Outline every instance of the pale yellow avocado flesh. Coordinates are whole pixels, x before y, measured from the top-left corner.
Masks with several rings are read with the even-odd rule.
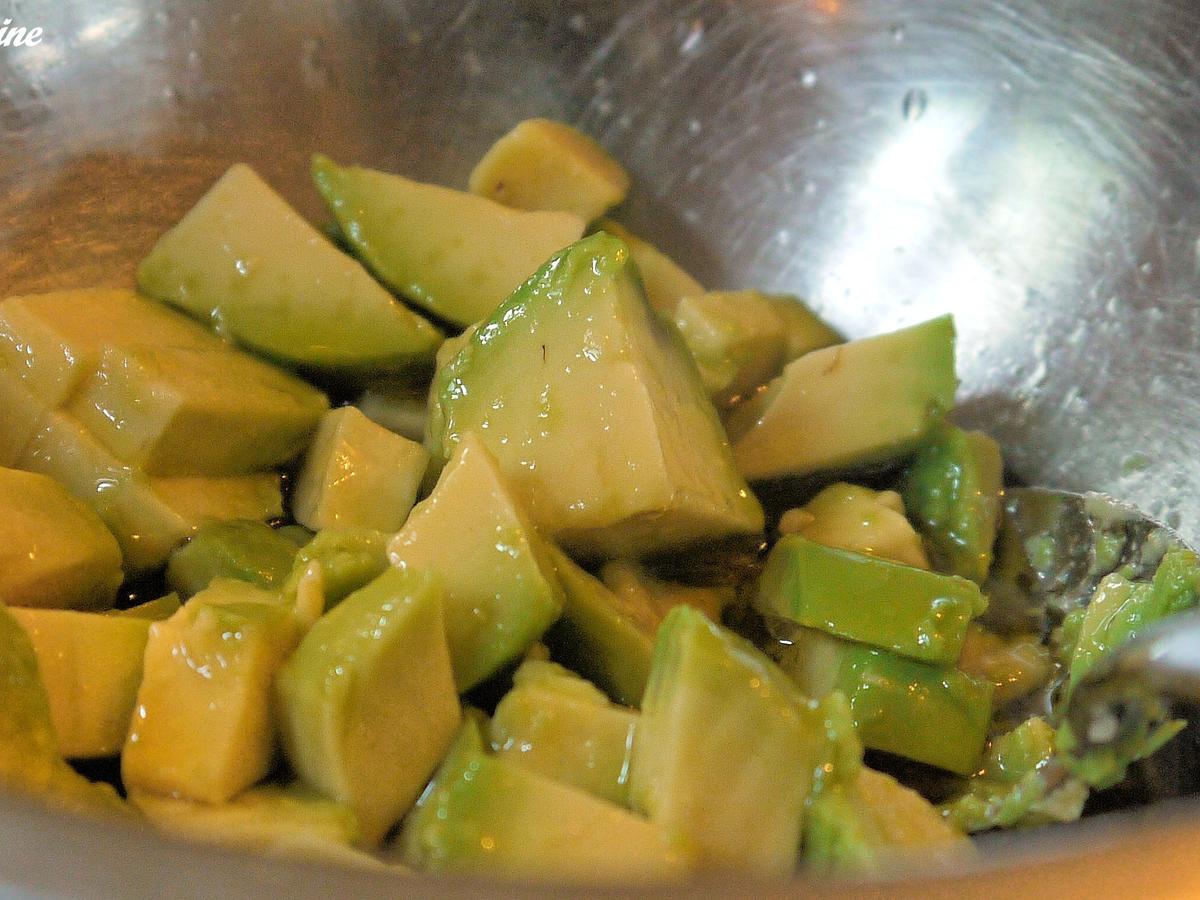
[[[0,601],[12,606],[76,608],[101,608],[110,606],[123,579],[121,552],[117,542],[98,516],[51,477],[0,467]]]
[[[38,423],[44,414],[44,407],[27,388],[18,375],[0,363],[0,467],[13,467],[20,458],[37,428]]]
[[[61,753],[68,758],[96,758],[116,755],[121,749],[129,729],[143,670],[143,656],[151,623],[148,619],[55,609],[23,609],[13,607],[9,611],[27,633],[35,651]]]
[[[296,482],[293,498],[293,515],[299,523],[316,532],[325,528],[364,528],[392,533],[399,529],[412,507],[430,460],[429,452],[420,444],[394,433],[370,420],[358,408],[347,406],[329,412],[321,421]]]
[[[906,516],[902,498],[894,491],[877,491],[861,486],[840,482],[824,489],[803,507],[786,511],[780,519],[779,530],[781,534],[799,534],[811,541],[889,560],[924,569],[930,568],[920,536]]]
[[[151,490],[188,523],[190,531],[209,520],[241,520],[268,521],[283,516],[282,480],[277,472],[262,472],[238,476],[199,476],[153,477],[146,480]]]
[[[611,219],[604,219],[597,224],[600,229],[622,240],[627,246],[632,257],[638,268],[647,298],[655,312],[671,318],[683,298],[702,296],[706,292],[705,288],[676,262],[654,246]]]

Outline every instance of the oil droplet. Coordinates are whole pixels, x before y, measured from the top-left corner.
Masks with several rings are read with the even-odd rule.
[[[904,96],[901,105],[901,110],[904,120],[910,122],[917,122],[924,114],[928,105],[928,96],[924,90],[919,88],[909,90]]]
[[[807,89],[812,89],[818,83],[818,77],[816,71],[809,69],[805,69],[801,76],[801,85]]]

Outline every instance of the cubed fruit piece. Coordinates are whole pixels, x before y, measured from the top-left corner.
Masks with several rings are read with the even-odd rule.
[[[301,779],[352,810],[360,822],[362,844],[373,847],[412,805],[453,739],[461,717],[444,634],[441,583],[432,573],[390,569],[318,620],[279,673],[276,684],[280,728],[287,759]]]
[[[39,401],[15,372],[5,367],[5,363],[0,359],[0,467],[13,466],[21,456],[35,432],[45,410],[45,404]]]
[[[262,522],[280,518],[283,514],[282,479],[278,472],[262,472],[237,476],[198,476],[152,477],[148,479],[149,487],[187,522],[198,524],[208,521],[240,520]]]
[[[863,767],[854,781],[847,785],[835,785],[815,799],[809,810],[804,829],[804,862],[817,869],[857,870],[883,870],[889,865],[969,857],[973,849],[969,840],[942,817],[938,810],[920,795],[883,773]]]
[[[751,481],[881,464],[914,451],[953,405],[957,381],[954,368],[954,326],[948,316],[895,332],[813,351],[788,364],[780,375],[759,392],[733,409],[726,421],[740,472]]]
[[[910,514],[925,537],[936,569],[982,583],[990,569],[1003,489],[1003,465],[999,446],[993,439],[978,431],[968,432],[944,422],[933,431],[925,445],[920,448],[905,474],[901,490]]]
[[[446,588],[446,629],[457,686],[461,692],[475,686],[506,663],[520,656],[561,614],[563,595],[549,550],[506,483],[489,452],[474,435],[467,435],[442,473],[431,496],[416,506],[407,522],[389,544],[389,557],[394,565],[437,571]]]
[[[699,296],[705,293],[704,287],[679,265],[648,242],[638,237],[616,222],[606,219],[598,223],[599,229],[623,241],[626,245],[640,275],[648,301],[656,312],[668,318],[672,318],[682,298]]]
[[[56,481],[44,475],[0,467],[0,601],[15,606],[90,608],[110,606],[123,579],[121,551],[114,537],[95,513]]]
[[[535,520],[566,547],[589,555],[638,556],[691,541],[757,533],[762,527],[762,510],[736,471],[721,425],[676,331],[651,312],[623,242],[599,232],[571,246],[548,263],[476,330],[468,344],[438,372],[431,392],[430,437],[436,455],[447,457],[467,432],[475,432],[488,447]]]
[[[137,345],[192,349],[200,351],[224,349],[222,343],[202,326],[180,314],[126,289],[78,289],[15,297],[0,302],[0,362],[17,374],[42,405],[53,409],[71,400],[78,387],[98,370],[105,349]]]
[[[826,488],[801,508],[785,512],[778,525],[782,534],[798,534],[813,542],[900,563],[922,569],[930,568],[919,536],[907,518],[900,495],[893,491],[875,491],[865,487],[844,483],[837,483]]]
[[[629,762],[638,715],[632,710],[612,705],[596,687],[554,663],[528,659],[514,674],[514,686],[498,703],[490,727],[490,738],[497,757],[561,783],[572,785],[613,803],[627,805]]]
[[[954,665],[961,651],[969,621],[983,612],[987,605],[976,584],[965,579],[940,574],[813,542],[798,534],[780,538],[769,554],[758,585],[754,603],[762,614],[777,616],[848,639],[859,641],[933,664]]]
[[[142,675],[144,653],[150,622],[146,619],[75,611],[13,608],[9,611],[26,631],[37,655],[38,666],[47,694],[60,752],[67,758],[91,758],[117,755],[121,748],[129,728]]]
[[[232,578],[266,589],[281,590],[285,580],[292,570],[297,551],[296,545],[270,526],[257,521],[235,520],[224,522],[213,522],[202,525],[189,542],[172,553],[166,571],[167,584],[186,599],[205,589],[216,578]]]
[[[479,719],[469,716],[434,778],[403,825],[400,840],[404,861],[415,868],[433,872],[476,872],[515,878],[584,882],[648,881],[682,877],[690,863],[650,822],[618,806],[499,759],[486,753]]]
[[[307,370],[343,376],[383,370],[401,371],[428,365],[442,337],[437,329],[396,301],[357,263],[304,220],[249,167],[239,164],[230,168],[175,227],[163,235],[138,269],[139,287],[151,296],[180,307],[240,343],[284,363]]]
[[[289,600],[294,599],[300,584],[315,563],[319,566],[323,593],[328,610],[353,592],[365,586],[388,569],[387,545],[391,535],[367,529],[325,529],[314,536],[296,552],[292,568],[284,583],[283,594]]]
[[[270,769],[277,742],[271,714],[273,680],[280,665],[296,644],[300,631],[291,610],[276,595],[236,580],[220,579],[192,598],[172,618],[152,624],[144,659],[144,672],[133,720],[122,754],[122,778],[128,789],[215,803],[225,802],[264,777]]]
[[[422,445],[392,432],[370,420],[356,408],[349,406],[332,411],[323,418],[306,456],[297,480],[293,497],[293,512],[298,522],[315,531],[331,527],[396,531],[404,522],[412,507],[429,463],[429,453]]]
[[[413,303],[461,327],[487,316],[517,287],[556,252],[580,237],[586,224],[578,216],[563,212],[531,212],[509,209],[487,198],[360,167],[342,167],[320,154],[313,159],[313,180],[354,251],[384,283]]]
[[[574,128],[558,122],[538,118],[522,121],[493,145],[470,173],[469,185],[472,192],[513,208],[534,211],[558,211],[572,213],[585,222],[593,221],[625,198],[630,185],[630,178],[623,168],[594,141]]]
[[[805,692],[820,697],[832,690],[840,691],[849,699],[860,738],[866,747],[889,752],[967,776],[977,768],[990,720],[992,685],[951,668],[938,668],[879,649],[835,638],[814,630],[790,627],[776,657],[779,663]]]
[[[630,776],[631,803],[674,839],[695,851],[704,864],[769,876],[784,876],[793,872],[799,850],[804,807],[826,744],[823,717],[783,672],[750,643],[714,624],[689,606],[680,606],[671,611],[658,632],[650,676],[635,737]]]

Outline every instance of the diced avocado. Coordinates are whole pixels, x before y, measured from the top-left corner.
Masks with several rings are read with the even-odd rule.
[[[122,778],[128,789],[215,803],[225,802],[264,777],[270,769],[277,740],[272,721],[272,685],[277,670],[296,643],[299,629],[291,610],[274,594],[233,579],[219,579],[188,601],[172,618],[151,624],[144,659],[144,671],[132,724],[122,754]]]
[[[646,296],[652,308],[661,315],[671,319],[682,298],[699,296],[705,293],[705,288],[675,262],[648,242],[638,237],[614,221],[606,219],[597,223],[600,229],[621,240],[625,243],[642,279]]]
[[[150,622],[139,618],[63,610],[11,608],[11,613],[27,633],[37,656],[38,666],[47,695],[60,751],[66,758],[92,758],[116,755],[120,750],[129,728],[142,675],[143,658]]]
[[[230,578],[240,580],[261,588],[279,590],[292,569],[297,551],[295,544],[265,524],[255,521],[236,520],[225,522],[214,522],[202,525],[189,542],[172,553],[166,571],[167,584],[186,599],[202,591],[216,578]]]
[[[869,748],[886,751],[964,775],[976,771],[990,720],[992,685],[951,668],[937,668],[875,647],[837,639],[811,629],[791,628],[776,657],[780,665],[808,695],[823,696],[833,689],[842,692],[849,700],[861,741]]]
[[[107,611],[107,615],[142,619],[153,622],[166,619],[178,611],[182,605],[178,593],[172,592],[159,597],[124,609],[115,609]]]
[[[81,386],[74,400],[65,407],[119,459],[153,475],[240,475],[284,464],[300,454],[329,404],[324,395],[293,376],[242,353],[221,347],[214,339],[217,349],[141,346],[126,346],[103,351],[97,373]]]
[[[435,456],[447,457],[468,432],[475,432],[486,445],[536,521],[567,548],[591,555],[637,556],[690,541],[751,534],[762,530],[762,510],[736,471],[719,421],[675,330],[652,315],[624,243],[599,232],[558,254],[477,329],[468,344],[438,372],[431,393],[430,433]]]
[[[787,295],[765,295],[782,318],[785,338],[785,357],[789,362],[811,352],[844,342],[845,338],[810,309],[808,305],[798,297]]]
[[[198,525],[210,520],[222,521],[235,520],[266,522],[283,516],[282,484],[280,475],[273,471],[236,476],[194,476],[154,477],[147,479],[151,490],[160,497],[186,521]]]
[[[411,302],[461,327],[486,317],[552,255],[580,237],[586,223],[576,215],[564,212],[532,212],[510,209],[483,197],[364,168],[339,166],[325,156],[316,155],[311,167],[316,186],[355,252],[384,283]]]
[[[630,178],[623,168],[594,141],[579,131],[560,122],[536,118],[523,121],[494,143],[470,174],[469,187],[472,192],[512,208],[534,211],[558,211],[572,213],[584,222],[591,222],[624,200],[630,186]]]
[[[737,465],[743,475],[751,481],[881,464],[913,452],[953,405],[957,382],[954,366],[954,327],[951,317],[946,316],[895,332],[816,350],[790,363],[766,388],[733,409],[726,420]]]
[[[0,428],[0,467],[10,467],[17,463],[35,432],[45,410],[44,404],[38,401],[15,372],[6,368],[4,362],[0,360]]]
[[[825,488],[802,508],[786,511],[780,521],[779,529],[782,534],[796,533],[810,541],[923,569],[930,569],[920,538],[906,517],[901,496],[893,491],[878,492],[861,486],[840,482]]]
[[[640,706],[650,668],[654,637],[658,622],[646,615],[647,611],[631,607],[626,599],[618,597],[600,581],[581,568],[555,547],[553,553],[557,575],[563,587],[565,599],[561,618],[547,633],[546,640],[553,646],[555,656],[602,687],[610,697],[628,706]]]
[[[88,608],[111,606],[123,578],[121,552],[116,540],[97,515],[52,478],[29,472],[0,468],[0,601],[13,606]]]
[[[998,444],[982,432],[967,432],[945,422],[934,429],[926,444],[920,448],[905,474],[901,488],[908,511],[926,539],[935,567],[941,571],[982,582],[990,569],[1003,489],[1003,465]]]
[[[301,580],[314,562],[321,566],[323,592],[328,608],[332,608],[348,595],[370,583],[388,569],[387,544],[391,535],[367,529],[325,529],[317,534],[296,553],[292,569],[284,583],[283,593],[286,598],[294,598]]]
[[[943,819],[938,810],[920,795],[883,773],[863,767],[850,785],[835,785],[815,799],[808,812],[804,830],[804,862],[817,869],[876,870],[907,861],[926,863],[932,858],[970,857],[973,848],[967,838]]]
[[[953,665],[961,652],[969,620],[982,613],[987,605],[975,583],[953,576],[946,576],[854,552],[818,544],[797,534],[782,537],[771,550],[760,578],[754,602],[760,612],[788,619],[798,624],[893,651],[917,660],[942,665]]]
[[[384,370],[402,371],[429,364],[442,336],[436,328],[393,299],[361,266],[305,221],[249,167],[239,164],[230,168],[175,227],[163,235],[138,268],[138,284],[146,294],[184,309],[245,346],[292,366],[341,376]]]
[[[534,660],[524,662],[514,675],[514,686],[498,703],[490,727],[490,737],[496,757],[620,805],[627,805],[629,764],[637,718],[635,711],[610,704],[602,693],[583,679],[553,664]]]
[[[1045,686],[1055,672],[1049,651],[1036,633],[1003,637],[987,630],[975,622],[971,622],[956,666],[966,674],[994,684],[993,703],[1000,708]]]
[[[732,586],[697,586],[672,583],[653,576],[639,563],[629,560],[614,560],[604,564],[600,571],[600,578],[611,591],[622,599],[623,608],[638,617],[651,636],[672,608],[681,604],[687,604],[699,610],[712,620],[719,621],[723,610],[735,600],[735,592]]]
[[[384,381],[370,384],[353,405],[373,422],[413,441],[423,442],[426,430],[428,405],[427,386],[395,381]],[[449,338],[442,344],[443,348],[456,338]]]
[[[374,847],[417,798],[454,736],[461,716],[444,634],[441,587],[437,576],[414,570],[390,569],[317,620],[275,679],[279,721],[286,757],[302,780],[353,810],[359,820],[362,844]]]
[[[479,720],[470,716],[414,810],[406,819],[399,840],[405,862],[417,869],[433,872],[480,872],[503,877],[575,882],[646,881],[682,877],[691,865],[686,856],[645,819],[569,785],[561,784],[486,753]]]
[[[302,524],[315,531],[330,527],[395,531],[403,524],[413,505],[430,459],[429,453],[421,444],[400,436],[373,422],[352,405],[329,412],[322,420],[297,478],[292,500],[294,517]]]
[[[548,548],[509,487],[483,443],[470,433],[459,443],[430,496],[415,507],[407,522],[388,545],[389,557],[394,565],[433,570],[441,576],[446,590],[446,630],[458,690],[466,691],[527,650],[559,616],[564,598]]]
[[[818,708],[803,696],[790,679],[750,643],[715,624],[687,605],[672,609],[658,632],[649,680],[636,733],[630,775],[631,803],[674,840],[695,851],[705,864],[780,877],[793,872],[799,849],[804,808],[825,748],[825,732]]]

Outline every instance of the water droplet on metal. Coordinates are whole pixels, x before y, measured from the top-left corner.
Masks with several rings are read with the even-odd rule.
[[[702,20],[696,19],[691,22],[685,35],[680,45],[680,53],[686,54],[690,54],[696,51],[703,41],[705,30],[705,26]]]
[[[574,13],[568,20],[568,28],[573,32],[577,34],[584,34],[587,28],[587,21],[585,16],[581,13]]]
[[[890,32],[892,38],[896,43],[900,43],[904,41],[906,36],[906,30],[904,25],[900,24],[896,24],[891,27]]]
[[[697,119],[694,118],[689,120],[687,125],[689,133],[694,135],[699,134],[702,129],[701,122]]]
[[[1119,197],[1119,187],[1113,182],[1109,181],[1104,184],[1102,188],[1102,192],[1105,198],[1111,203],[1116,203]]]
[[[815,194],[817,189],[817,184],[813,181],[810,180],[805,182],[803,189],[804,194],[811,196]]]
[[[928,106],[928,96],[923,89],[915,88],[910,90],[904,95],[901,105],[902,117],[909,122],[915,122],[923,116]]]
[[[1138,271],[1144,276],[1148,276],[1153,274],[1154,268],[1151,262],[1147,261],[1139,264]]]
[[[818,83],[818,77],[816,71],[807,68],[802,74],[801,79],[802,86],[807,89],[812,89]]]

